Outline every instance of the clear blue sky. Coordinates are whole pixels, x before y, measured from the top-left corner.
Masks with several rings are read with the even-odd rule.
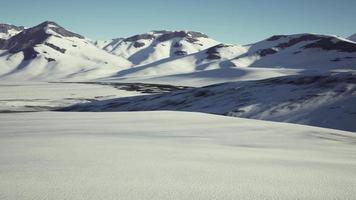
[[[0,22],[18,25],[32,26],[46,20],[53,20],[68,29],[94,39],[106,39],[118,37],[124,37],[153,30],[167,29],[172,30],[194,30],[203,32],[216,39],[223,42],[245,44],[263,39],[275,34],[285,34],[309,32],[316,33],[334,34],[346,37],[356,32],[356,0],[17,0],[5,1],[1,0]]]

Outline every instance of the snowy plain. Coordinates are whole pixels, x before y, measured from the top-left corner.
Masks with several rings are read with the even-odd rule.
[[[68,106],[77,103],[84,103],[118,97],[123,97],[140,95],[141,93],[132,91],[118,90],[110,86],[89,84],[65,83],[30,82],[6,82],[2,81],[0,84],[0,112],[41,111],[54,109],[59,107]]]
[[[14,113],[0,114],[0,199],[69,199],[197,199],[354,199],[356,190],[356,137],[354,133],[306,126],[227,117],[207,114],[174,111],[170,112],[84,113],[41,112],[31,113]]]

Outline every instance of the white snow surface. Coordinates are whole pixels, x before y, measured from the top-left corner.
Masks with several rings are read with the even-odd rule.
[[[69,106],[73,104],[84,103],[113,98],[141,95],[139,92],[119,90],[113,87],[109,86],[93,84],[63,83],[57,83],[35,82],[0,82],[0,112],[38,111],[55,109],[59,107]]]
[[[148,64],[160,60],[167,58],[178,58],[182,56],[175,52],[185,52],[185,54],[190,54],[198,52],[206,49],[220,43],[208,37],[195,37],[190,34],[190,31],[150,31],[152,32],[145,33],[127,38],[123,38],[115,39],[107,41],[96,42],[95,44],[99,47],[111,53],[125,58],[131,61],[135,65],[139,65]],[[172,37],[162,40],[162,36],[173,35],[174,33],[178,37]],[[190,41],[191,37],[194,38],[194,42]]]
[[[14,29],[9,29],[7,33],[1,32],[0,33],[0,39],[7,39],[19,33],[20,32],[22,32]]]
[[[90,113],[70,113],[40,112],[30,113],[0,114],[0,198],[6,200],[20,199],[24,200],[37,199],[71,199],[75,200],[122,199],[258,199],[354,199],[356,191],[356,137],[354,133],[289,124],[268,122],[195,113],[173,112]]]
[[[318,70],[322,71],[346,69],[356,70],[356,43],[343,38],[331,35],[309,34],[311,33],[275,36],[250,45],[234,45],[222,44],[202,33],[191,31],[153,31],[124,38],[120,38],[104,41],[94,41],[68,31],[53,22],[45,22],[37,26],[27,29],[27,36],[25,41],[11,41],[11,44],[24,43],[22,47],[29,45],[37,55],[24,60],[24,49],[18,52],[11,49],[11,45],[6,44],[0,52],[0,80],[15,81],[86,81],[91,80],[112,81],[133,80],[146,82],[171,83],[177,81],[198,86],[227,81],[246,80],[253,80],[293,74],[297,71],[308,70]],[[43,31],[51,36],[37,44],[31,44],[32,38],[35,42],[41,34],[28,34],[28,30]],[[226,79],[222,79],[222,74],[228,75]],[[225,72],[232,72],[230,75]]]
[[[118,71],[128,68],[132,65],[129,61],[122,57],[113,55],[97,47],[88,40],[84,38],[72,37],[66,37],[62,36],[50,28],[56,27],[57,25],[49,24],[44,27],[45,33],[51,35],[43,43],[35,45],[34,50],[39,53],[36,58],[28,60],[24,60],[23,52],[14,53],[10,53],[4,50],[0,50],[0,79],[5,80],[17,81],[38,80],[87,80],[99,77],[108,76],[114,74]],[[58,48],[63,50],[66,52],[61,52]]]
[[[71,111],[127,111],[166,110],[202,112],[248,118],[303,124],[352,131],[356,131],[356,108],[355,104],[356,100],[356,72],[334,72],[323,74],[307,74],[286,76],[255,81],[244,81],[224,83],[169,93],[143,96],[112,99],[83,104],[78,104],[64,109]]]
[[[226,76],[225,81],[248,80],[255,80],[293,74],[307,70],[325,72],[332,70],[356,70],[356,44],[346,39],[330,35],[308,34],[295,34],[291,35],[275,36],[253,44],[241,46],[242,45],[233,45],[219,44],[204,50],[184,56],[163,58],[157,61],[146,64],[142,64],[137,66],[119,71],[116,75],[110,77],[102,78],[99,80],[118,81],[128,81],[133,80],[147,82],[171,83],[176,81],[181,82],[185,82],[189,85],[204,85],[223,82],[221,74]],[[248,78],[244,75],[249,74]]]

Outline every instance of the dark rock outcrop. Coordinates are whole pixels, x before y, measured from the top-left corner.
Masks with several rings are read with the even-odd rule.
[[[62,52],[60,53],[65,53],[66,49],[62,48],[59,47],[53,44],[46,42],[45,41],[45,45],[46,45],[57,51]]]
[[[323,38],[315,42],[304,46],[306,48],[319,48],[325,50],[334,50],[342,52],[356,52],[356,44],[349,42],[333,38],[327,37],[329,38]]]
[[[222,44],[218,44],[218,45],[211,47],[206,50],[207,58],[207,59],[212,60],[221,59],[221,57],[218,51],[218,49],[226,47],[229,47],[229,45]]]
[[[0,40],[0,49],[8,50],[11,53],[17,53],[22,51],[24,55],[24,59],[26,60],[35,58],[37,56],[38,52],[35,51],[34,47],[39,44],[44,44],[64,54],[65,50],[52,44],[44,42],[52,35],[46,32],[47,28],[57,33],[62,37],[70,37],[85,38],[80,35],[66,30],[54,22],[47,21],[28,29],[25,29],[19,33],[12,37],[7,40]]]
[[[158,36],[158,40],[162,42],[170,40],[174,38],[185,38],[185,40],[191,43],[192,43],[199,41],[195,38],[201,38],[199,37],[208,38],[208,36],[204,34],[197,32],[191,31],[185,32],[187,31],[173,31],[171,32],[167,32],[159,37]]]
[[[7,24],[0,24],[0,33],[9,33],[9,30],[13,30],[20,31],[24,30],[24,27],[22,26],[18,26]]]
[[[174,54],[178,56],[182,56],[187,55],[187,52],[185,51],[175,51],[175,53]]]
[[[139,48],[144,46],[145,44],[146,43],[138,42],[136,41],[133,45],[134,47]]]
[[[275,41],[280,39],[283,38],[288,37],[284,35],[275,35],[267,39],[267,41]]]
[[[274,50],[276,49],[269,48],[267,49],[263,49],[258,51],[257,54],[259,54],[261,56],[265,56],[277,53],[279,51]]]
[[[154,35],[148,34],[142,34],[138,35],[135,35],[131,37],[124,39],[125,42],[134,42],[139,40],[144,39],[150,40],[155,38]]]

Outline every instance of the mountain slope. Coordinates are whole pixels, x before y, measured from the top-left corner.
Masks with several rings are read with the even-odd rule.
[[[18,26],[7,24],[0,24],[0,40],[3,39],[7,39],[17,34],[25,29],[23,26]]]
[[[318,126],[352,131],[356,131],[356,109],[355,105],[356,99],[356,72],[340,72],[321,75],[316,75],[308,74],[293,76],[288,76],[257,81],[252,81],[225,83],[199,88],[164,94],[114,99],[85,104],[79,104],[63,109],[66,111],[135,111],[158,110],[173,110],[202,112],[248,118],[287,122]]]
[[[167,58],[175,58],[194,53],[208,48],[217,44],[218,42],[201,33],[192,31],[153,31],[147,33],[136,35],[126,38],[120,38],[107,42],[96,42],[97,46],[101,47],[105,50],[113,54],[121,56],[128,59],[135,65],[140,65],[147,64]]]
[[[356,34],[355,34],[351,35],[351,36],[346,39],[348,39],[352,41],[356,42]]]
[[[67,30],[55,23],[48,21],[27,29],[10,25],[3,25],[1,31],[7,34],[0,41],[0,79],[5,80],[72,80],[131,81],[164,83],[172,83],[178,79],[183,80],[191,85],[204,85],[229,81],[252,80],[288,75],[297,74],[301,71],[309,70],[325,72],[331,70],[347,69],[356,70],[356,43],[336,36],[312,34],[277,35],[256,43],[248,45],[229,45],[220,43],[199,32],[189,31],[154,31],[125,38],[119,38],[107,41],[92,41],[80,35]]]
[[[246,45],[248,52],[232,60],[233,63],[238,66],[246,66],[274,68],[311,69],[317,69],[324,70],[345,68],[350,69],[356,69],[356,44],[351,42],[350,41],[336,36],[312,34],[296,34],[294,35],[279,35],[273,36],[267,39],[250,45]]]
[[[356,70],[356,44],[348,40],[334,36],[311,34],[298,34],[294,35],[284,35],[274,36],[262,41],[252,44],[243,46],[237,45],[233,45],[219,44],[202,51],[185,56],[176,58],[167,58],[148,64],[125,70],[119,72],[113,77],[109,77],[105,80],[116,81],[127,81],[132,80],[164,83],[163,80],[173,83],[179,76],[187,81],[199,85],[204,85],[204,82],[209,83],[214,83],[213,78],[219,70],[223,73],[228,71],[236,74],[235,78],[229,78],[225,81],[242,80],[246,80],[245,74],[251,74],[252,71],[255,75],[249,76],[248,80],[258,79],[298,73],[298,71],[309,70],[325,72],[330,70],[347,69]],[[224,82],[219,74],[215,83]]]
[[[0,41],[0,64],[5,67],[0,69],[1,77],[9,79],[24,80],[33,79],[40,80],[77,79],[88,79],[92,77],[98,77],[108,75],[125,68],[131,66],[131,63],[125,59],[108,53],[98,48],[92,44],[82,36],[67,30],[55,23],[47,21],[36,26],[22,31],[9,39]]]

